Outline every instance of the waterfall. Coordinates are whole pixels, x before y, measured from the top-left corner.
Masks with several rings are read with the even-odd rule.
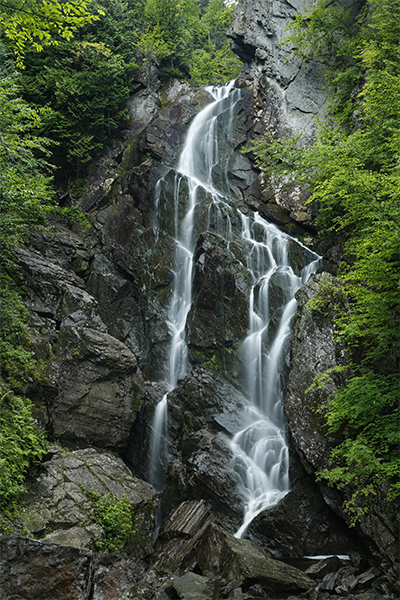
[[[251,283],[249,303],[249,329],[242,349],[248,401],[243,418],[243,427],[230,442],[233,455],[231,467],[237,473],[238,483],[244,505],[244,521],[235,536],[242,537],[252,519],[264,509],[275,504],[289,492],[289,464],[282,404],[288,370],[288,354],[292,320],[296,310],[295,292],[316,268],[319,258],[296,240],[266,221],[257,213],[249,218],[236,209],[230,197],[227,167],[229,157],[220,152],[218,130],[220,117],[224,115],[233,128],[234,107],[242,95],[231,83],[221,88],[206,88],[213,100],[194,119],[188,131],[185,144],[179,159],[174,179],[174,198],[175,258],[173,274],[173,289],[168,314],[168,326],[171,339],[168,364],[168,390],[172,390],[188,370],[188,350],[185,335],[186,322],[192,301],[192,276],[195,239],[201,226],[224,238],[229,245],[234,236],[244,246]],[[148,480],[161,490],[165,483],[165,473],[168,460],[168,392],[156,406],[152,430]],[[291,245],[301,246],[309,262],[297,276],[291,265],[290,254]],[[206,222],[197,222],[199,201],[208,208]],[[229,142],[230,132],[225,131],[225,137]],[[187,203],[182,211],[183,195]],[[160,183],[156,191],[159,195]]]
[[[171,339],[168,364],[168,378],[167,382],[169,391],[175,388],[177,381],[187,374],[188,353],[185,335],[185,327],[192,300],[192,279],[193,257],[195,243],[193,233],[196,207],[200,189],[211,195],[214,203],[221,194],[213,186],[213,171],[220,161],[217,136],[218,117],[227,110],[232,112],[234,104],[240,99],[240,90],[233,90],[233,82],[224,87],[206,87],[213,100],[194,119],[189,128],[184,146],[179,159],[174,182],[175,261],[172,298],[170,303],[167,323]],[[153,418],[147,479],[161,492],[165,482],[165,466],[168,461],[168,444],[167,437],[168,407],[166,394],[157,406]],[[181,183],[184,178],[188,187],[186,211],[180,223],[178,218],[181,198]],[[159,203],[161,180],[156,187],[156,203]]]
[[[253,220],[241,214],[243,242],[248,246],[248,268],[252,278],[249,305],[249,332],[243,344],[243,353],[249,402],[244,428],[233,437],[231,447],[234,454],[233,467],[240,477],[240,488],[245,504],[243,524],[235,534],[239,538],[243,536],[253,518],[263,510],[278,503],[289,492],[289,464],[288,449],[285,437],[285,423],[283,411],[283,403],[292,320],[296,310],[295,292],[317,268],[320,257],[308,251],[311,261],[302,270],[301,276],[296,276],[289,262],[289,242],[294,239],[283,233],[275,226],[267,222],[256,213]],[[270,297],[271,291],[279,288],[280,298],[278,307]]]

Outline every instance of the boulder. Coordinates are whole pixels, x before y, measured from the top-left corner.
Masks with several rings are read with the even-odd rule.
[[[351,550],[363,548],[356,532],[349,530],[343,520],[339,518],[325,502],[320,491],[311,479],[305,478],[295,484],[290,492],[276,505],[260,513],[251,523],[247,531],[247,536],[250,540],[259,545],[275,558],[280,558],[340,554],[347,554]]]
[[[172,584],[168,589],[169,596],[175,591],[179,598],[186,600],[212,600],[215,596],[216,582],[207,577],[196,574],[192,572],[189,572],[184,575],[175,579]]]
[[[59,439],[77,442],[83,445],[93,444],[99,447],[118,449],[122,449],[126,446],[131,428],[141,404],[141,377],[134,354],[122,343],[107,333],[73,324],[75,312],[64,321],[59,334],[58,355],[52,366],[52,373],[58,384],[57,393],[49,407],[49,412],[54,436]]]
[[[38,541],[9,535],[0,536],[0,597],[5,599],[33,600],[88,600],[90,591],[93,566],[91,553],[86,550],[64,546],[55,546],[42,543]]]
[[[133,477],[120,458],[91,449],[78,450],[70,452],[54,445],[50,450],[48,459],[43,463],[41,472],[34,483],[31,483],[25,509],[22,515],[25,531],[49,544],[65,545],[77,548],[91,549],[96,538],[104,538],[104,532],[96,519],[92,491],[99,497],[106,496],[111,499],[120,499],[126,496],[131,504],[136,532],[132,537],[124,539],[121,547],[138,558],[148,557],[152,551],[156,525],[157,493],[151,485]]]
[[[154,566],[162,574],[188,570],[194,566],[195,560],[194,556],[199,540],[208,526],[212,522],[213,517],[205,501],[190,501],[182,503],[177,507],[166,517],[160,530],[155,549],[156,560]]]
[[[264,551],[248,540],[237,539],[216,524],[211,523],[205,533],[196,553],[197,563],[203,572],[210,571],[221,576],[229,581],[237,580],[242,581],[242,588],[245,592],[250,586],[258,584],[267,592],[303,592],[315,587],[315,583],[298,569],[287,564],[272,559]]]
[[[150,574],[145,574],[145,565],[137,559],[133,560],[122,554],[114,554],[96,555],[87,550],[61,545],[51,545],[39,541],[11,535],[0,536],[0,597],[5,600],[106,600],[123,599],[136,596],[129,595],[136,584],[150,579]],[[161,592],[159,583],[150,580],[152,597],[158,600],[166,600],[166,596]]]

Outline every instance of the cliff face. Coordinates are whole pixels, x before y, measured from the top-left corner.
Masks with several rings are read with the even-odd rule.
[[[146,480],[154,409],[168,388],[165,380],[170,338],[167,320],[173,285],[175,218],[183,214],[187,190],[183,182],[176,210],[173,205],[175,167],[190,121],[209,101],[208,93],[174,80],[162,94],[155,78],[151,89],[138,91],[129,102],[130,124],[124,136],[93,165],[88,190],[77,202],[92,224],[88,229],[54,221],[46,233],[32,232],[28,247],[17,252],[27,290],[26,305],[30,313],[35,350],[47,363],[47,384],[36,390],[37,417],[51,438],[67,448],[53,447],[31,485],[24,519],[6,523],[17,534],[28,533],[38,539],[2,537],[3,597],[55,598],[52,583],[40,581],[40,572],[47,569],[53,582],[60,564],[66,593],[57,598],[192,598],[196,588],[198,598],[234,598],[244,600],[277,592],[286,596],[307,591],[312,599],[335,589],[337,594],[359,592],[383,575],[363,544],[339,516],[341,499],[315,487],[312,474],[325,463],[333,441],[326,436],[306,400],[305,390],[322,367],[345,359],[335,345],[331,322],[320,325],[305,315],[304,305],[312,290],[312,283],[299,293],[299,314],[295,331],[286,409],[292,441],[291,491],[275,509],[262,512],[252,525],[248,537],[276,558],[352,552],[353,564],[329,563],[311,576],[321,585],[315,593],[313,580],[275,561],[250,542],[240,542],[231,535],[242,523],[243,505],[226,436],[234,435],[242,424],[247,399],[243,388],[241,343],[248,329],[250,279],[237,219],[232,227],[232,240],[226,242],[206,196],[200,200],[194,235],[193,300],[186,327],[191,369],[168,396],[169,461],[162,502],[163,514],[174,511],[164,525],[153,557],[157,494]],[[230,35],[235,49],[246,63],[237,83],[244,89],[234,112],[227,115],[232,126],[228,135],[220,122],[217,139],[233,151],[224,169],[214,167],[215,182],[228,191],[233,207],[249,217],[255,211],[311,244],[315,235],[313,207],[305,207],[301,190],[286,192],[263,181],[248,155],[241,154],[253,138],[267,131],[273,137],[303,133],[305,143],[314,137],[313,117],[325,109],[324,68],[316,62],[302,68],[289,49],[279,47],[289,23],[305,5],[281,1],[249,0],[237,8]],[[128,497],[137,533],[122,548],[128,554],[100,555],[93,551],[95,539],[105,535],[81,487],[103,496]],[[379,533],[372,516],[362,529],[378,561],[386,551],[393,561],[394,534],[385,511]],[[306,263],[307,250],[292,241],[288,248],[297,275]],[[35,575],[32,586],[13,580],[15,568],[28,577]],[[278,279],[271,302],[278,303],[286,288]],[[113,453],[120,453],[134,477]],[[372,541],[384,531],[387,542]],[[376,589],[385,594],[388,590],[381,581]]]
[[[293,44],[284,44],[289,32],[288,28],[293,21],[298,11],[302,12],[309,3],[305,0],[301,0],[290,3],[284,0],[248,0],[244,5],[240,5],[235,12],[233,24],[228,34],[232,41],[232,48],[246,64],[239,77],[239,81],[247,83],[260,92],[263,100],[270,106],[270,110],[274,116],[274,123],[266,123],[264,115],[257,114],[257,119],[279,134],[294,135],[302,134],[304,143],[312,139],[315,131],[313,119],[317,115],[322,115],[327,99],[324,77],[325,69],[320,62],[310,61],[307,66],[302,65],[299,59],[293,53]]]

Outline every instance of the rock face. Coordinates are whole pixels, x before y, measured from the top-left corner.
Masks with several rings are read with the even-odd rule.
[[[277,126],[293,135],[305,134],[309,141],[314,131],[313,116],[321,113],[327,99],[327,93],[324,87],[324,67],[320,62],[310,61],[306,67],[293,54],[293,44],[282,45],[288,34],[287,28],[293,21],[298,11],[302,13],[309,4],[308,0],[301,0],[292,5],[282,0],[271,2],[267,0],[248,0],[236,9],[232,27],[228,34],[232,41],[232,48],[246,64],[240,76],[240,80],[248,80],[261,86],[262,94],[269,104]]]
[[[126,345],[110,335],[98,312],[98,302],[83,289],[85,282],[71,270],[66,269],[35,250],[21,250],[17,254],[20,268],[24,275],[28,291],[27,306],[32,312],[33,325],[41,332],[35,335],[39,354],[45,352],[48,365],[47,416],[49,427],[56,439],[114,449],[121,449],[126,445],[132,424],[141,405],[141,377],[136,358]],[[58,228],[58,236],[69,236],[69,256],[61,253],[58,262],[65,263],[77,261],[74,238]],[[60,245],[62,251],[66,245],[64,239]],[[51,244],[48,254],[54,253]]]
[[[325,274],[313,277],[300,289],[296,296],[298,304],[298,316],[294,329],[291,351],[291,368],[284,408],[288,420],[289,432],[292,437],[305,469],[310,473],[328,466],[330,448],[338,442],[333,436],[329,436],[324,429],[323,413],[317,411],[328,405],[330,395],[336,391],[341,375],[337,376],[336,383],[334,378],[328,379],[324,382],[324,386],[317,386],[306,393],[318,375],[337,366],[346,366],[347,361],[343,346],[334,341],[335,334],[332,313],[330,318],[324,318],[307,310],[307,303],[317,292],[324,277],[333,278]]]
[[[152,486],[134,477],[119,458],[89,448],[70,452],[58,447],[51,447],[49,454],[51,458],[43,463],[41,473],[30,489],[22,519],[25,531],[46,543],[91,549],[96,538],[102,539],[106,535],[101,526],[96,520],[92,491],[99,497],[114,499],[128,498],[131,505],[136,533],[122,542],[121,548],[138,558],[144,558],[151,555],[156,525],[157,494]]]
[[[346,364],[346,357],[342,345],[334,341],[335,335],[333,319],[333,309],[325,310],[323,314],[307,309],[307,304],[318,292],[324,278],[332,280],[332,275],[322,274],[314,277],[297,292],[298,311],[291,348],[291,368],[286,399],[284,408],[287,416],[289,431],[301,461],[307,472],[311,474],[328,467],[330,451],[341,441],[340,437],[327,435],[321,415],[315,411],[326,407],[331,394],[335,392],[339,383],[344,384],[343,373],[334,374],[325,380],[323,386],[316,386],[309,390],[314,378],[329,369]],[[398,577],[399,569],[398,542],[396,531],[397,526],[393,514],[394,507],[385,500],[385,491],[382,487],[368,513],[360,518],[357,528],[372,552],[383,563],[387,580],[382,580],[380,589],[384,591],[390,590]],[[320,482],[320,488],[328,505],[346,520],[349,518],[342,512],[343,496],[325,484]]]
[[[248,112],[248,132],[253,139],[265,133],[273,140],[280,140],[285,137],[301,135],[301,143],[305,145],[315,138],[315,115],[322,116],[328,98],[326,89],[325,68],[321,62],[309,61],[306,66],[293,54],[294,44],[282,44],[288,35],[287,29],[294,19],[298,11],[303,12],[309,1],[305,0],[290,4],[282,0],[249,0],[239,4],[234,13],[233,24],[227,35],[231,38],[231,47],[246,64],[238,77],[238,85],[245,86],[248,97],[246,104]],[[278,224],[284,229],[302,235],[312,231],[316,208],[310,205],[304,206],[307,196],[300,188],[284,189],[283,181],[267,182],[261,173],[259,179],[262,197],[256,200],[256,208],[269,219]],[[307,235],[309,243],[313,240]]]

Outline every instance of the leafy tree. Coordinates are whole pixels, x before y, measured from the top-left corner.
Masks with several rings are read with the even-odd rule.
[[[400,475],[400,463],[398,454],[399,432],[399,337],[400,174],[399,163],[400,137],[400,55],[396,33],[400,17],[400,6],[393,0],[370,0],[366,18],[361,15],[361,24],[355,28],[357,44],[353,44],[349,32],[349,61],[338,67],[336,79],[340,77],[340,69],[358,63],[366,77],[361,90],[342,120],[335,102],[333,116],[321,124],[316,144],[305,149],[300,147],[297,140],[279,142],[264,138],[255,144],[258,166],[272,177],[288,175],[307,185],[310,192],[310,202],[317,202],[319,206],[318,220],[322,234],[340,236],[344,242],[346,260],[341,264],[341,273],[350,310],[336,315],[338,336],[345,341],[351,357],[347,386],[339,390],[331,402],[326,424],[331,430],[343,433],[346,440],[334,450],[331,457],[331,467],[319,475],[338,487],[349,486],[352,491],[346,506],[354,521],[366,511],[380,484],[388,479],[391,483],[388,494],[389,500],[398,495],[400,486],[394,477]],[[340,40],[334,29],[325,41],[325,25],[339,9],[320,3],[316,9],[319,19],[302,20],[296,34],[300,45],[302,30],[305,41],[301,51],[309,45],[309,52],[328,52],[334,62],[339,51],[329,39]]]
[[[198,48],[195,49],[192,55],[190,74],[194,81],[201,85],[206,85],[210,83],[222,83],[235,78],[238,74],[242,66],[240,59],[231,51],[229,42],[226,39],[226,33],[232,22],[232,14],[236,4],[227,5],[223,0],[209,0],[206,6],[201,19],[201,24],[202,38]]]
[[[160,65],[163,80],[173,76],[189,76],[197,83],[203,85],[213,82],[220,82],[235,78],[240,69],[241,63],[231,50],[226,39],[226,32],[231,23],[234,5],[228,6],[221,0],[211,0],[206,3],[199,3],[192,0],[181,0],[173,4],[165,0],[147,0],[145,10],[145,30],[138,39],[138,46],[144,54],[144,61],[146,68],[152,63]]]
[[[48,166],[44,158],[37,158],[37,152],[45,157],[50,154],[49,147],[50,141],[46,138],[35,135],[42,122],[42,118],[45,111],[38,111],[32,108],[23,100],[19,96],[20,89],[17,85],[15,75],[0,79],[0,219],[0,245],[4,251],[6,244],[18,244],[29,227],[40,219],[50,202],[52,193],[49,187],[50,178],[43,173]]]
[[[46,46],[58,44],[60,37],[69,40],[73,37],[74,31],[86,24],[95,21],[103,11],[99,10],[97,15],[89,12],[92,0],[49,0],[38,2],[34,0],[3,0],[1,4],[0,21],[0,32],[11,42],[16,58],[17,66],[23,69],[23,60],[26,49],[40,51]]]
[[[46,112],[43,122],[44,129],[60,144],[59,151],[55,150],[55,159],[57,164],[63,166],[63,174],[80,176],[82,168],[104,144],[107,139],[126,120],[126,104],[129,94],[129,87],[127,77],[131,67],[102,43],[73,41],[61,44],[56,48],[40,55],[28,55],[27,60],[27,70],[22,79],[26,98],[37,105],[47,103],[53,110]]]

